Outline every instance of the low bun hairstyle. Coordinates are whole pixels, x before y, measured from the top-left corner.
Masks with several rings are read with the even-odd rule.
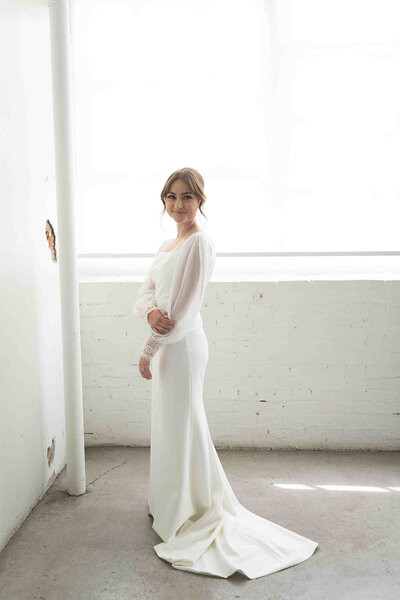
[[[199,209],[201,214],[207,219],[206,215],[203,213],[202,208],[206,200],[206,197],[204,193],[204,180],[201,174],[197,170],[187,167],[175,171],[169,176],[160,195],[164,208],[161,214],[161,216],[166,212],[165,198],[169,192],[171,186],[174,181],[179,179],[185,181],[191,191],[199,201]]]

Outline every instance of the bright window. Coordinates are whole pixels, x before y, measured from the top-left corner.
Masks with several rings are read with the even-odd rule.
[[[72,31],[75,89],[77,196],[79,226],[78,249],[79,253],[123,253],[154,252],[160,240],[176,236],[176,226],[166,213],[161,220],[160,192],[170,172],[188,165],[200,171],[205,180],[207,222],[200,214],[199,223],[214,237],[220,252],[399,251],[400,149],[400,52],[399,39],[400,5],[394,0],[277,1],[253,0],[91,0],[75,1],[72,5]]]

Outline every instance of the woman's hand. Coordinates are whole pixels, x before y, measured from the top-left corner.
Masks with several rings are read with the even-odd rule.
[[[151,328],[157,333],[162,334],[166,334],[175,326],[176,322],[175,320],[169,318],[166,310],[162,309],[155,309],[149,313],[148,312],[147,319]]]
[[[140,357],[139,362],[139,371],[142,376],[143,377],[147,379],[152,379],[152,375],[150,369],[150,361],[149,361],[143,357]]]
[[[147,314],[147,319],[152,329],[156,332],[160,334],[166,334],[176,325],[176,321],[169,318],[166,310],[162,309],[155,309]],[[144,356],[140,356],[139,361],[139,371],[142,376],[147,379],[152,379],[152,375],[150,369],[150,361],[145,358]]]

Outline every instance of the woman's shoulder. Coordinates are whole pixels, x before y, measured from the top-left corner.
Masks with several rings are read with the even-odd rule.
[[[191,234],[195,236],[198,235],[200,239],[203,239],[213,243],[212,237],[211,237],[210,233],[204,230],[199,230],[193,234]]]
[[[185,247],[189,250],[189,248],[195,245],[198,246],[200,245],[204,247],[209,246],[212,248],[214,247],[213,241],[209,233],[203,230],[198,230],[187,237],[178,249]],[[174,240],[167,240],[165,243],[173,241]]]
[[[214,243],[212,238],[209,233],[203,230],[199,230],[193,234],[188,239],[192,238],[193,243],[197,242],[196,241],[204,247],[209,248],[213,253],[215,250]]]
[[[208,250],[215,255],[215,249],[213,240],[208,232],[202,230],[198,230],[186,238],[182,244],[177,248],[170,248],[176,238],[169,238],[163,241],[157,252],[158,253],[165,252],[169,252],[179,254],[181,249],[185,249],[184,255],[191,250],[194,246],[200,247],[203,249]]]

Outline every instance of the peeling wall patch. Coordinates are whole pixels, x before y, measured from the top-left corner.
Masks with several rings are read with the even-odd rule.
[[[55,246],[56,242],[55,233],[52,225],[48,219],[46,221],[45,232],[51,254],[52,260],[53,262],[57,262],[57,255]]]
[[[54,458],[55,450],[55,436],[53,436],[52,441],[51,447],[48,447],[47,450],[47,457],[48,465],[49,467]]]

